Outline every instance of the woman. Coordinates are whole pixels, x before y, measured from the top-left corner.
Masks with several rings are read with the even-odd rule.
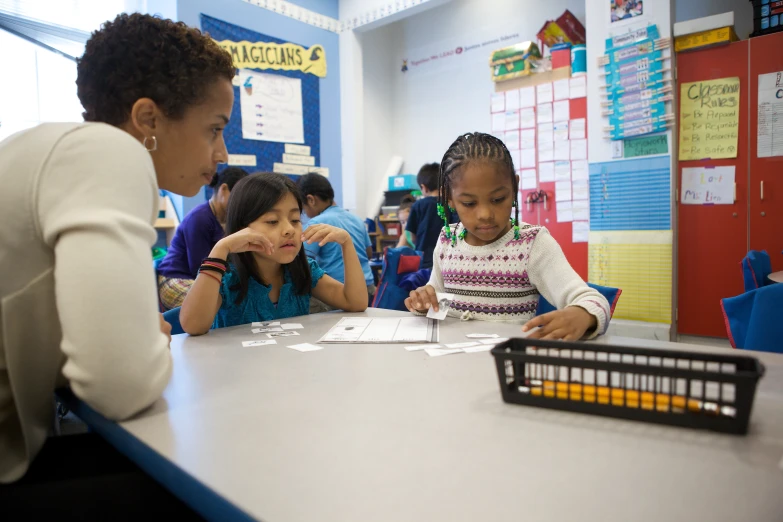
[[[195,280],[200,266],[217,242],[224,237],[224,228],[229,195],[235,184],[248,175],[242,168],[230,167],[215,175],[209,186],[214,190],[210,200],[195,207],[185,217],[177,229],[167,254],[158,267],[158,284],[161,302],[166,311],[180,306]]]
[[[168,327],[157,312],[156,293],[149,252],[157,236],[152,224],[157,215],[158,188],[191,197],[213,178],[218,164],[228,160],[222,132],[229,119],[233,103],[232,77],[236,73],[230,56],[207,36],[183,24],[139,14],[122,14],[93,33],[77,66],[78,97],[85,109],[83,124],[51,123],[11,136],[0,145],[0,182],[4,187],[0,211],[0,327],[0,483],[9,483],[23,476],[44,443],[53,415],[53,390],[67,384],[80,399],[108,418],[125,419],[158,400],[172,373]]]

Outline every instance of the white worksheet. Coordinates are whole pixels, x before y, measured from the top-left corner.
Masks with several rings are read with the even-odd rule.
[[[318,343],[359,344],[365,344],[376,343],[381,344],[404,343],[437,343],[439,335],[438,321],[421,317],[387,318],[345,318],[341,319]]]

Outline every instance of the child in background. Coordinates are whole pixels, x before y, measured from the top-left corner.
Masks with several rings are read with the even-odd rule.
[[[239,167],[229,167],[214,175],[209,186],[214,190],[210,200],[195,207],[185,216],[179,225],[166,255],[157,268],[159,296],[163,307],[167,310],[180,306],[197,276],[198,270],[202,262],[218,241],[224,237],[224,228],[229,195],[235,184],[249,174]]]
[[[417,181],[424,197],[413,204],[408,220],[406,230],[410,232],[411,238],[415,246],[415,250],[423,252],[423,261],[422,268],[428,268],[432,266],[432,256],[444,223],[438,214],[437,205],[439,166],[436,162],[422,166],[417,176]]]
[[[398,211],[398,217],[403,232],[397,245],[397,247],[406,247],[415,249],[415,245],[411,235],[411,232],[407,230],[407,223],[409,218],[412,205],[414,204],[416,200],[414,196],[410,195],[406,195],[401,199]]]
[[[331,306],[350,312],[360,312],[366,310],[368,300],[364,275],[349,234],[343,230],[323,224],[313,226],[303,233],[301,221],[302,201],[295,183],[281,174],[259,173],[247,177],[236,185],[229,201],[226,228],[227,236],[218,242],[199,269],[199,274],[182,306],[180,320],[183,330],[192,335],[204,334],[212,327],[217,328],[304,315],[308,314],[311,295]],[[303,242],[320,244],[336,243],[341,246],[345,268],[345,285],[326,275],[314,260],[308,259],[302,247]]]
[[[316,173],[310,173],[299,178],[297,184],[303,203],[304,212],[309,218],[305,231],[319,224],[326,224],[345,230],[350,235],[358,256],[365,279],[368,296],[375,295],[374,277],[368,261],[372,256],[372,244],[363,220],[338,206],[334,201],[334,191],[328,179]],[[304,246],[307,256],[316,260],[319,265],[329,276],[340,282],[344,282],[344,266],[342,249],[336,244],[332,243],[321,246],[315,242]],[[330,309],[314,299],[311,302],[311,313],[323,312]]]
[[[408,309],[415,313],[426,313],[428,308],[439,309],[436,292],[446,292],[455,295],[448,316],[470,319],[524,323],[523,331],[533,330],[529,338],[576,340],[588,334],[592,337],[605,332],[610,318],[610,305],[601,294],[587,286],[569,264],[560,247],[544,227],[518,223],[518,177],[506,146],[498,138],[482,133],[470,133],[459,137],[446,152],[441,163],[439,213],[444,217],[449,206],[455,208],[460,221],[456,226],[446,223],[434,253],[434,264],[429,284],[413,291],[405,302]],[[534,318],[540,294],[559,309]]]

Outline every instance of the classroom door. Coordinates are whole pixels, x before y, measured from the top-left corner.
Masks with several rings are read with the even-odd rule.
[[[748,103],[740,103],[738,151],[737,159],[681,161],[678,166],[678,188],[682,187],[682,169],[692,167],[735,166],[736,198],[734,205],[683,205],[678,200],[678,332],[684,334],[718,337],[726,337],[726,329],[720,305],[721,298],[742,294],[743,289],[740,262],[747,252],[748,202]],[[748,91],[751,87],[748,78],[748,40],[715,48],[677,54],[677,90],[679,94],[681,84],[723,78],[740,77],[740,100],[748,100]],[[680,114],[678,97],[677,115]]]
[[[783,32],[750,39],[750,191],[750,250],[766,250],[771,258],[773,271],[783,271],[783,156],[763,157],[759,159],[757,151],[758,139],[759,75],[770,73],[783,72]]]

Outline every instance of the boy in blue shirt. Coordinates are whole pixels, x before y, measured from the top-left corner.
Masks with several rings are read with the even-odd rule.
[[[301,177],[298,181],[298,186],[303,202],[303,209],[309,220],[305,229],[318,224],[327,224],[345,230],[350,235],[360,261],[365,278],[370,299],[374,296],[376,289],[369,261],[372,256],[372,244],[364,222],[358,217],[339,207],[334,201],[334,191],[328,179],[318,174],[311,173]],[[315,259],[320,267],[330,276],[340,282],[344,282],[344,266],[341,247],[332,243],[321,246],[317,243],[303,245],[308,257]],[[317,313],[331,309],[312,297],[310,313]]]
[[[439,217],[437,212],[439,164],[431,163],[422,166],[417,176],[417,181],[424,197],[414,203],[411,208],[406,228],[411,234],[411,238],[417,251],[424,252],[422,268],[431,268],[433,263],[432,258],[434,249],[444,224],[443,220]]]

